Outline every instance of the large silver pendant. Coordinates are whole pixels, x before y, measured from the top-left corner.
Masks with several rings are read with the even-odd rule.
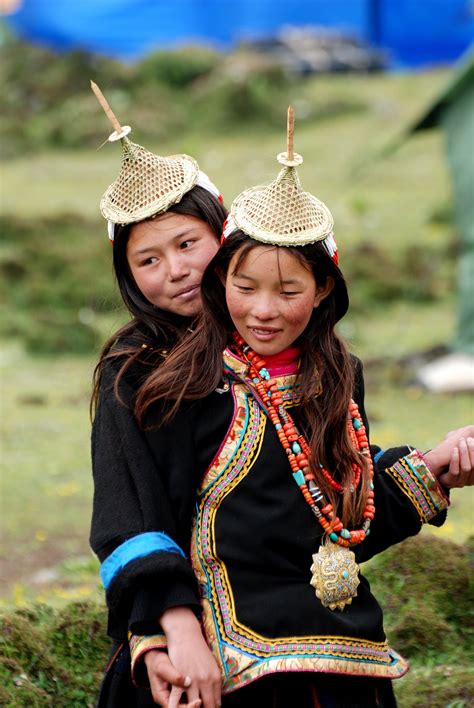
[[[316,595],[323,605],[332,610],[338,609],[342,610],[346,605],[351,604],[352,600],[357,594],[357,588],[360,582],[358,575],[359,567],[355,560],[355,555],[349,548],[343,547],[326,540],[320,547],[318,553],[312,556],[313,562],[311,569],[312,575],[311,584],[314,588]]]

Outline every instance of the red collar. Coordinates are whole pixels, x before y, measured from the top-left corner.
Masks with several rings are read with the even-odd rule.
[[[290,347],[277,354],[263,357],[266,363],[266,367],[271,376],[277,376],[293,374],[297,373],[299,367],[300,351],[299,347]]]

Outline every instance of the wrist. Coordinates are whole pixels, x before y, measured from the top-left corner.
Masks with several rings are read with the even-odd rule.
[[[439,478],[446,469],[441,466],[435,450],[430,449],[423,453],[419,453],[420,457],[423,461],[427,469],[437,486],[437,489],[441,496],[449,503],[449,490],[442,483]]]
[[[143,652],[138,658],[142,658],[143,662],[147,667],[153,663],[155,656],[162,653],[166,653],[167,649],[166,645],[161,647],[154,647],[146,648]]]
[[[440,463],[439,457],[434,449],[429,449],[429,450],[421,454],[422,459],[424,460],[425,464],[433,476],[437,478],[441,475],[444,470]]]
[[[432,450],[431,448],[427,450],[427,451],[420,453],[425,462],[425,463],[433,474],[433,470],[432,465],[430,462],[430,456],[432,456]]]
[[[163,613],[160,618],[160,624],[167,637],[171,637],[179,635],[181,637],[185,634],[193,633],[197,631],[201,632],[200,624],[192,610],[187,607],[179,606],[170,608]]]

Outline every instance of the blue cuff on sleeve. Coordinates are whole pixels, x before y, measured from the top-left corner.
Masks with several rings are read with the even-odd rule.
[[[377,463],[382,456],[384,455],[385,451],[386,450],[380,450],[379,452],[375,454],[374,458],[374,462]]]
[[[184,557],[185,555],[180,547],[166,534],[162,532],[146,532],[129,539],[116,548],[106,559],[101,565],[100,574],[104,588],[107,590],[113,579],[126,565],[135,560],[159,551],[170,553],[176,553]]]

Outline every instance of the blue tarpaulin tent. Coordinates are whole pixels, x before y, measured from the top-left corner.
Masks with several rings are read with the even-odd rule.
[[[205,42],[229,49],[238,39],[272,34],[283,25],[314,25],[345,30],[375,45],[389,50],[394,66],[414,66],[454,61],[464,51],[474,37],[474,0],[290,0],[161,0],[21,0],[17,0],[18,9],[5,20],[15,32],[25,38],[59,50],[80,48],[128,60],[137,59],[155,49],[186,43]]]

